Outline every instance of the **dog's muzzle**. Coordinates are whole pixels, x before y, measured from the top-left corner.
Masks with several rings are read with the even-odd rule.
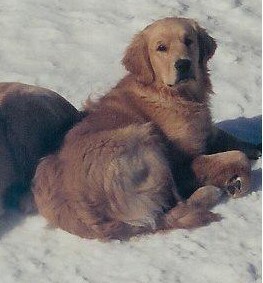
[[[176,83],[177,83],[190,80],[195,78],[191,67],[192,65],[191,60],[187,59],[179,59],[179,60],[175,62],[175,68],[177,71],[177,78]]]

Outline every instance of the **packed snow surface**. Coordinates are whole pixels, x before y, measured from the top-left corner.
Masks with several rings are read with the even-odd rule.
[[[218,48],[214,57],[210,62],[211,76],[215,94],[212,98],[212,110],[214,119],[222,127],[245,139],[256,143],[261,140],[261,0],[255,0],[185,0],[110,0],[63,0],[2,0],[0,4],[0,81],[16,81],[48,87],[60,93],[78,108],[90,94],[94,97],[102,95],[113,86],[126,73],[120,62],[125,48],[134,34],[153,21],[168,16],[180,16],[194,18],[217,40]],[[86,240],[57,229],[51,229],[41,216],[24,216],[16,212],[8,212],[0,221],[0,282],[5,283],[50,283],[84,282],[97,283],[180,283],[244,283],[261,282],[261,160],[253,164],[252,193],[241,199],[232,199],[217,206],[214,210],[223,216],[223,221],[192,231],[178,230],[165,234],[157,234],[133,239],[127,242],[115,241],[104,243],[94,240]]]

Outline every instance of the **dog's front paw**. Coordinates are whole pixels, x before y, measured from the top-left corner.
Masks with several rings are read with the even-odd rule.
[[[223,189],[228,193],[228,195],[234,198],[242,197],[243,196],[249,192],[249,182],[246,177],[241,177],[237,175],[235,175],[227,181]]]
[[[212,185],[219,188],[223,189],[231,196],[235,198],[240,197],[244,195],[249,191],[250,185],[251,164],[247,157],[243,152],[239,151],[229,151],[210,155],[202,155],[196,158],[193,162],[192,167],[196,177],[198,181],[201,185]]]

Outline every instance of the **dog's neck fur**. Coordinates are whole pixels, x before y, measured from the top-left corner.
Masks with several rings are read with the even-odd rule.
[[[109,100],[111,96],[122,98],[127,97],[130,105],[127,106],[131,109],[134,108],[132,104],[136,105],[136,110],[141,109],[140,114],[144,116],[149,121],[154,123],[164,134],[170,141],[178,146],[185,152],[191,156],[195,156],[205,151],[206,141],[207,135],[209,134],[212,122],[209,107],[209,98],[212,91],[210,81],[208,76],[202,76],[202,83],[197,87],[190,84],[185,84],[180,87],[174,89],[163,86],[159,86],[155,84],[145,85],[137,81],[135,76],[129,74],[117,84],[117,86],[106,96]]]

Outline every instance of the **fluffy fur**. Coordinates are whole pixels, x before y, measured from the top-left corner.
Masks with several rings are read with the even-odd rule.
[[[43,88],[17,83],[0,83],[0,181],[0,207],[2,214],[4,205],[13,206],[17,206],[19,200],[23,210],[30,210],[32,208],[31,198],[29,190],[31,181],[34,175],[37,163],[40,158],[55,150],[59,145],[64,134],[74,123],[80,120],[80,113],[69,103],[63,98],[54,92]]]
[[[208,210],[221,199],[224,190],[235,196],[243,195],[249,188],[250,165],[246,156],[238,151],[203,156],[207,150],[207,139],[213,140],[213,129],[209,107],[209,97],[212,91],[207,68],[207,62],[214,54],[216,47],[214,39],[193,20],[181,18],[166,18],[153,23],[135,37],[127,49],[122,62],[129,73],[106,95],[97,103],[87,102],[88,116],[68,133],[60,150],[44,159],[39,165],[35,176],[33,190],[39,211],[52,224],[74,234],[88,238],[111,239],[124,239],[137,234],[177,228],[193,228],[221,219],[217,216]],[[174,67],[183,62],[178,60],[190,60],[192,66]],[[218,151],[211,142],[210,153]]]

